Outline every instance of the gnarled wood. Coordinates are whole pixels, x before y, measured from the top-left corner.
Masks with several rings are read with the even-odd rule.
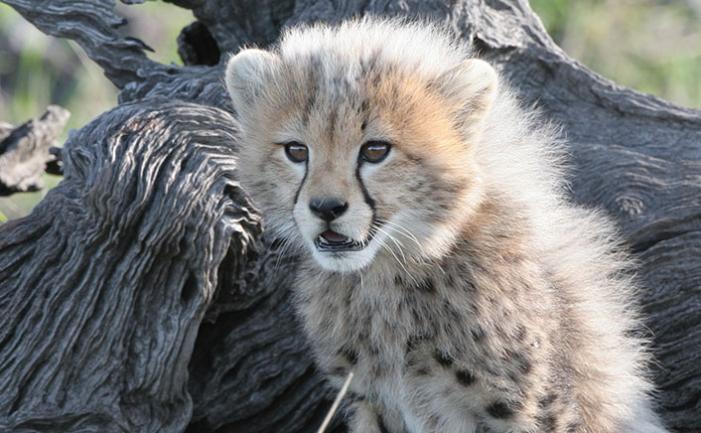
[[[256,240],[260,232],[259,221],[235,180],[235,128],[229,115],[217,109],[188,104],[151,101],[147,104],[124,105],[86,126],[67,143],[64,156],[66,179],[48,194],[30,216],[3,225],[0,234],[0,404],[0,431],[181,431],[189,424],[193,405],[187,389],[187,367],[202,318],[222,279],[219,268],[226,268],[231,275],[238,275],[256,251]]]
[[[30,120],[15,128],[6,123],[0,123],[0,196],[10,195],[17,192],[36,191],[43,186],[41,176],[49,164],[54,172],[57,168],[56,160],[57,152],[50,152],[51,145],[56,144],[56,140],[63,130],[70,115],[68,111],[58,106],[49,106],[44,114],[38,118]]]
[[[320,422],[328,396],[308,354],[288,302],[294,258],[279,258],[276,241],[259,237],[258,220],[235,180],[236,133],[232,118],[218,109],[232,110],[222,83],[223,59],[242,44],[270,44],[285,26],[318,20],[332,22],[362,14],[418,16],[445,22],[496,66],[525,104],[535,104],[563,126],[572,158],[572,195],[581,204],[602,207],[615,217],[640,262],[641,295],[659,364],[655,371],[663,417],[676,432],[696,432],[701,424],[701,290],[701,113],[618,87],[575,62],[552,43],[524,0],[393,0],[328,2],[319,0],[172,0],[198,17],[198,34],[209,34],[216,45],[184,40],[191,63],[204,63],[216,51],[221,56],[218,66],[162,66],[144,57],[143,45],[114,31],[119,22],[108,0],[32,2],[27,0],[5,0],[45,32],[77,40],[121,90],[119,107],[81,130],[69,143],[65,180],[29,217],[0,227],[0,389],[10,389],[0,395],[0,430],[28,431],[309,432]]]

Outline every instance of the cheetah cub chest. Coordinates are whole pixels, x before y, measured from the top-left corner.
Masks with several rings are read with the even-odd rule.
[[[294,300],[319,366],[337,387],[350,369],[355,375],[345,413],[352,433],[468,433],[473,431],[582,433],[665,432],[651,408],[643,342],[630,336],[637,324],[630,283],[620,271],[628,260],[601,239],[615,238],[610,222],[567,201],[555,161],[561,159],[551,129],[533,114],[522,111],[489,63],[470,57],[469,49],[436,26],[369,19],[341,24],[290,29],[270,51],[246,49],[229,59],[225,79],[240,125],[239,177],[265,217],[267,230],[284,239],[286,248],[301,256]]]

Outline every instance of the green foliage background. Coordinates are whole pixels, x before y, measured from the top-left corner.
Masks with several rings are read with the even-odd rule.
[[[541,18],[550,35],[567,53],[597,72],[623,85],[658,96],[684,106],[701,108],[701,0],[531,0],[531,5]],[[18,124],[42,113],[47,104],[54,103],[68,108],[72,114],[68,128],[78,128],[117,103],[117,91],[76,44],[43,35],[7,5],[0,4],[0,121]],[[152,1],[142,5],[118,6],[119,12],[130,21],[123,31],[144,41],[156,51],[150,55],[160,62],[181,64],[176,52],[179,30],[193,20],[191,13],[170,4]],[[45,190],[37,193],[18,194],[8,198],[0,198],[0,222],[25,215],[46,194]],[[46,176],[47,187],[53,187],[61,178]]]
[[[531,5],[541,18],[550,35],[568,54],[597,72],[621,84],[643,92],[653,94],[683,106],[701,108],[701,0],[531,0]]]

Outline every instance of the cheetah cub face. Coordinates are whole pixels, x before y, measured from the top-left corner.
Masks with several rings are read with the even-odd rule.
[[[319,265],[326,270],[344,272],[360,270],[374,262],[424,259],[442,255],[451,245],[480,197],[480,174],[472,153],[480,135],[481,121],[488,112],[496,93],[496,73],[486,62],[477,59],[461,60],[452,65],[407,65],[390,50],[370,50],[350,33],[340,42],[327,39],[323,29],[299,46],[289,34],[272,52],[247,48],[231,58],[226,69],[226,84],[240,123],[242,141],[239,158],[240,180],[263,213],[268,228],[297,248],[309,251]]]

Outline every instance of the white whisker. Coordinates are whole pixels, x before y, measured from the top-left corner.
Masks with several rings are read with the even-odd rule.
[[[389,252],[394,258],[403,270],[408,277],[411,278],[414,284],[418,285],[418,282],[408,270],[405,263],[401,261],[397,255],[396,255],[391,247],[384,242],[379,240],[380,246]],[[375,226],[375,229],[377,229],[391,240],[394,240],[390,234],[383,230],[379,227]]]
[[[425,265],[429,263],[422,257],[427,256],[426,252],[414,234],[410,231],[396,222],[388,221],[381,221],[383,224],[396,231],[397,235],[400,235],[408,239],[414,243],[418,248],[420,255],[411,255],[410,257],[413,262],[419,265]]]

